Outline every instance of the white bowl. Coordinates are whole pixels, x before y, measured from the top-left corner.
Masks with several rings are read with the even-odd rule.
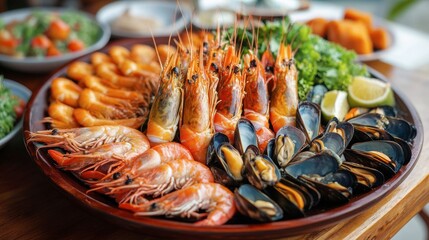
[[[94,20],[100,29],[102,33],[98,41],[92,45],[80,51],[71,53],[67,53],[60,56],[44,57],[23,57],[21,58],[0,54],[0,64],[11,69],[23,72],[35,73],[48,72],[53,70],[61,66],[74,59],[104,47],[110,39],[110,29],[108,25],[101,23],[97,23],[91,15],[78,11],[82,14]],[[63,12],[70,11],[70,9],[62,8],[28,8],[9,11],[0,14],[0,19],[6,23],[7,23],[13,20],[21,20],[30,14],[35,11]]]
[[[129,13],[133,16],[144,18],[159,23],[159,27],[151,25],[145,26],[145,31],[135,32],[126,31],[112,28],[112,35],[116,37],[137,38],[155,36],[169,36],[178,34],[190,22],[191,14],[191,10],[185,5],[178,5],[174,2],[154,1],[121,1],[117,2],[114,2],[107,5],[100,9],[96,15],[96,19],[101,23],[111,26],[112,22],[129,10]],[[143,21],[141,24],[145,24]]]
[[[13,81],[5,79],[4,78],[3,83],[6,88],[10,89],[13,95],[17,96],[21,99],[25,101],[26,104],[30,98],[32,93],[29,89],[22,85],[14,81]],[[2,138],[0,138],[0,150],[5,145],[19,132],[22,127],[24,115],[23,113],[20,119],[16,122],[14,127],[7,135]]]

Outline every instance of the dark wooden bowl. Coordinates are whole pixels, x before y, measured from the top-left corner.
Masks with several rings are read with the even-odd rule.
[[[422,147],[423,139],[423,127],[420,119],[414,107],[401,91],[394,89],[399,115],[416,126],[417,134],[412,147],[412,156],[410,162],[401,168],[397,174],[383,185],[366,194],[354,198],[347,204],[300,219],[286,220],[270,223],[245,223],[237,221],[216,227],[197,227],[190,223],[170,219],[145,217],[136,217],[130,212],[118,208],[116,203],[111,199],[98,193],[85,193],[89,189],[70,173],[57,168],[45,151],[40,151],[40,154],[36,154],[36,149],[33,143],[26,144],[26,148],[32,159],[40,168],[43,172],[56,186],[81,205],[104,218],[127,228],[139,231],[149,236],[166,237],[174,239],[270,239],[314,232],[330,226],[359,214],[377,202],[398,186],[409,174],[416,163]],[[33,132],[47,128],[41,121],[46,115],[48,104],[49,92],[51,83],[54,78],[65,75],[67,66],[65,66],[52,75],[31,98],[24,119],[24,130]],[[135,43],[153,44],[152,39],[139,39],[141,40],[124,41],[113,43],[125,46],[129,46]],[[372,74],[383,81],[388,81],[379,73],[370,69]],[[157,43],[168,43],[168,38],[157,39]],[[89,56],[85,56],[79,60],[88,61]],[[104,52],[110,47],[104,48]]]

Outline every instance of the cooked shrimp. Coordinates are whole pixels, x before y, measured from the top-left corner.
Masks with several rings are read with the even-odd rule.
[[[145,152],[149,147],[149,142],[145,135],[138,130],[122,126],[99,126],[95,127],[46,130],[28,133],[27,142],[39,142],[47,144],[38,148],[51,148],[58,147],[63,149],[69,153],[62,153],[56,150],[48,149],[48,153],[59,166],[67,170],[81,170],[90,166],[95,168],[108,163],[116,163],[120,164],[124,161],[129,160]]]
[[[165,215],[168,217],[175,216],[179,216],[183,218],[195,218],[199,220],[194,225],[207,226],[211,226],[220,225],[225,223],[232,218],[236,211],[233,193],[225,187],[216,183],[199,183],[177,191],[168,194],[162,197],[140,205],[127,204],[120,204],[119,207],[125,209],[135,212],[135,215],[142,216],[150,216]],[[199,210],[206,210],[208,213],[199,213]]]
[[[275,82],[274,67],[275,69],[275,61],[272,53],[269,47],[269,45],[266,50],[264,52],[261,57],[261,63],[265,72],[265,78],[268,84],[268,91],[269,95],[271,94],[274,88]]]
[[[148,64],[156,60],[156,52],[154,48],[150,46],[142,44],[136,44],[131,47],[130,55],[130,59],[136,62],[136,63],[147,64]]]
[[[81,92],[79,99],[79,107],[90,111],[94,116],[98,118],[117,119],[132,118],[145,115],[147,110],[144,109],[132,104],[131,102],[124,99],[110,97],[87,88]]]
[[[242,114],[242,102],[244,95],[244,82],[242,78],[239,61],[239,57],[236,55],[234,46],[229,46],[225,55],[222,69],[217,89],[218,89],[219,102],[216,107],[216,113],[214,117],[214,125],[217,132],[221,132],[228,136],[228,137],[232,143],[234,132],[236,125]]]
[[[145,196],[157,197],[162,196],[174,190],[181,189],[196,183],[206,183],[213,182],[213,175],[208,167],[196,161],[187,159],[179,159],[164,163],[156,167],[144,171],[129,173],[126,168],[115,174],[113,179],[91,185],[91,191],[104,189],[105,194],[116,196],[117,201],[120,203],[124,203],[128,202],[134,204],[138,204],[144,201]]]
[[[95,53],[91,54],[91,62],[93,66],[96,66],[103,63],[113,63],[112,59],[106,54],[101,52],[93,52]]]
[[[60,78],[56,78],[52,81],[51,88],[51,98],[55,100],[59,101],[72,107],[77,107],[78,103],[79,95],[82,90],[82,88],[80,87],[75,83],[73,81],[66,78],[58,77]]]
[[[106,95],[106,96],[124,99],[135,102],[136,103],[149,105],[149,104],[146,100],[142,94],[136,91],[125,90],[121,89],[111,88],[104,85],[103,84],[101,79],[95,76],[87,76],[83,78],[81,82],[84,86],[88,88]]]
[[[216,88],[209,80],[205,71],[202,60],[202,49],[201,47],[199,59],[196,57],[192,60],[188,69],[184,89],[184,107],[182,119],[182,124],[180,127],[180,142],[184,145],[191,151],[195,160],[204,163],[208,145],[214,133],[213,119],[213,115],[215,111],[216,98],[216,94],[214,92]]]
[[[250,52],[244,56],[244,62],[245,68],[244,72],[245,86],[245,91],[246,93],[243,100],[244,117],[251,121],[255,128],[258,139],[259,149],[263,152],[269,140],[274,137],[274,133],[269,129],[269,103],[268,86],[265,77],[265,72],[261,63],[253,53]]]
[[[175,47],[170,45],[164,44],[160,44],[162,45],[158,45],[157,48],[156,48],[159,55],[160,61],[161,59],[162,64],[166,64],[165,63],[169,57],[175,54],[176,54],[177,51]]]
[[[276,84],[271,95],[270,110],[270,120],[276,133],[281,127],[289,125],[295,126],[296,122],[296,115],[298,104],[298,74],[291,51],[291,45],[281,45],[277,57],[275,67]]]
[[[153,168],[165,163],[179,159],[186,159],[193,160],[192,155],[188,149],[182,145],[178,143],[171,142],[158,145],[149,149],[142,154],[129,161],[127,166],[127,170],[128,174],[135,175],[140,172]],[[86,172],[81,176],[87,180],[93,179],[94,181],[107,179],[117,172],[118,172],[122,169],[118,169],[117,171],[110,171],[110,173],[103,173],[102,171],[92,172]]]
[[[175,137],[183,106],[183,82],[181,71],[180,73],[179,59],[177,53],[169,59],[164,67],[161,77],[160,86],[154,100],[150,111],[147,128],[147,135],[152,145],[172,141]]]
[[[80,126],[78,122],[74,119],[73,114],[74,108],[62,103],[58,101],[54,101],[49,105],[48,110],[49,117],[44,118],[43,122],[47,122],[51,124],[51,127],[56,128],[75,128]]]
[[[115,63],[118,65],[130,56],[130,53],[128,49],[122,46],[117,45],[113,45],[109,50],[109,54],[114,63]]]
[[[67,75],[71,78],[77,81],[80,81],[85,77],[94,73],[93,66],[85,62],[78,61],[74,61],[76,62],[71,63],[67,69]]]
[[[117,125],[124,126],[132,128],[139,128],[146,121],[147,117],[146,115],[139,117],[130,118],[122,119],[108,119],[98,118],[92,114],[92,113],[85,109],[79,108],[78,108],[74,110],[73,115],[77,122],[81,125],[85,127],[90,127],[108,125]]]

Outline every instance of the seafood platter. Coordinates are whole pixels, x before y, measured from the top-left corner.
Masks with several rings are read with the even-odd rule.
[[[373,205],[402,182],[416,163],[422,144],[421,122],[414,108],[402,93],[392,88],[383,76],[353,61],[354,54],[347,63],[351,74],[339,83],[337,78],[318,79],[324,72],[313,73],[314,81],[309,82],[304,67],[310,69],[301,56],[318,44],[324,44],[317,60],[332,57],[326,51],[349,54],[346,50],[306,35],[306,28],[290,24],[265,23],[283,28],[278,43],[257,38],[271,35],[263,29],[235,29],[213,32],[183,33],[173,38],[138,39],[115,42],[107,47],[68,64],[53,75],[32,98],[24,123],[26,146],[30,155],[47,176],[73,199],[109,220],[157,237],[188,238],[262,239],[289,236],[317,231],[354,216]],[[325,100],[331,91],[350,90],[357,73],[376,86],[383,86],[387,92],[380,102],[349,101],[353,108],[346,107],[346,112],[337,111],[331,116]],[[304,42],[304,34],[311,43]]]

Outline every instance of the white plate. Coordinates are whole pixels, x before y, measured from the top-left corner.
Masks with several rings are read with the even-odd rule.
[[[109,40],[110,36],[110,28],[106,25],[97,23],[102,32],[102,34],[97,42],[90,46],[80,51],[71,53],[67,53],[60,56],[44,57],[27,57],[19,58],[2,54],[0,54],[0,63],[8,68],[24,72],[38,73],[51,71],[61,66],[74,59],[99,49],[105,46]],[[62,8],[50,8],[30,8],[8,11],[0,14],[0,19],[7,24],[9,22],[15,20],[22,20],[33,12],[36,11],[41,11],[56,12],[60,13],[66,11],[70,11],[70,9]],[[83,12],[78,12],[92,19],[93,17]]]
[[[27,103],[32,94],[30,90],[24,86],[14,81],[5,79],[4,78],[3,83],[6,88],[10,89],[13,94],[14,95],[25,101],[25,103]],[[22,116],[20,120],[16,123],[14,127],[7,135],[0,139],[0,149],[18,133],[22,127],[24,114],[22,114]]]
[[[134,16],[147,19],[152,21],[156,21],[159,25],[154,27],[153,25],[145,26],[144,31],[134,32],[126,31],[112,28],[112,35],[116,37],[135,38],[155,36],[168,36],[177,34],[190,22],[191,14],[191,10],[187,7],[183,5],[178,6],[175,2],[151,1],[121,1],[109,4],[100,9],[96,15],[96,19],[100,22],[111,26],[112,22],[128,10],[131,15]],[[146,24],[143,21],[142,24]]]
[[[319,17],[331,20],[339,19],[343,19],[344,13],[344,8],[339,7],[334,5],[321,3],[312,3],[310,9],[303,11],[299,11],[289,14],[290,19],[294,22],[305,22],[309,20],[314,18]],[[373,26],[377,27],[381,27],[385,29],[390,36],[391,42],[390,47],[384,50],[377,50],[372,53],[368,54],[362,54],[358,55],[357,60],[360,61],[368,61],[380,59],[382,55],[394,48],[395,42],[395,37],[392,30],[390,28],[388,22],[384,20],[373,15]]]

